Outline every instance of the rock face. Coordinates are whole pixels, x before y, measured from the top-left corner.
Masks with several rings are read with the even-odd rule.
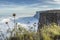
[[[34,18],[40,19],[39,18],[40,14],[39,16],[40,12],[38,10],[34,16]]]
[[[53,23],[60,24],[60,10],[50,10],[46,11],[41,11],[39,15],[40,15],[39,18],[39,22],[38,27],[39,29],[43,27],[43,25],[47,25]]]

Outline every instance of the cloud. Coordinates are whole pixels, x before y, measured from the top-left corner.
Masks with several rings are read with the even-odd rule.
[[[59,2],[60,2],[60,0],[54,0],[52,1]]]
[[[60,0],[47,0],[44,2],[52,5],[59,5],[60,4]]]
[[[53,1],[57,4],[60,4],[60,0],[55,0]]]
[[[41,5],[37,4],[33,4],[31,5],[23,5],[25,6],[17,5],[5,5],[1,6],[0,4],[1,8],[0,6],[0,13],[4,14],[5,13],[9,14],[16,13],[19,15],[19,14],[25,16],[26,15],[31,15],[36,13],[34,12],[41,10],[39,11],[47,9],[51,6],[47,5]],[[23,15],[23,14],[24,14],[25,15]]]
[[[5,3],[4,1],[4,3],[0,3],[0,14],[3,14],[6,15],[4,14],[8,15],[6,14],[12,15],[10,14],[15,13],[19,15],[20,16],[26,16],[33,15],[37,12],[36,11],[48,10],[53,9],[60,9],[59,1],[60,2],[59,0],[41,0],[40,4],[39,2],[37,3],[32,4],[28,5],[24,4],[25,5],[19,4],[18,5],[13,3],[14,2],[9,2]],[[58,5],[57,6],[57,4],[58,4]]]
[[[1,23],[10,22],[11,20],[7,18],[8,19],[5,19],[1,20]]]

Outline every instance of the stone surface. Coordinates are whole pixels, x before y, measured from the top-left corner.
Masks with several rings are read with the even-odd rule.
[[[60,23],[59,19],[60,21],[60,10],[50,10],[46,11],[41,11],[39,15],[40,15],[39,18],[39,23],[41,24],[38,24],[38,28],[40,29],[41,28],[45,25],[50,25],[48,24],[54,23],[59,24]]]

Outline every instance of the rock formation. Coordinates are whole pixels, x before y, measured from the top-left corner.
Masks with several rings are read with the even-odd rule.
[[[45,25],[47,25],[53,23],[60,24],[60,10],[49,10],[45,11],[40,11],[39,16],[40,14],[39,18],[39,22],[38,27],[39,29],[43,27]]]

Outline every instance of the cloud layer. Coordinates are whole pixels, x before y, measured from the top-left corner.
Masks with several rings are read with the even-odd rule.
[[[26,0],[27,1],[22,0],[18,1],[20,0],[14,0],[16,1],[13,0],[9,1],[11,0],[6,1],[8,0],[3,1],[5,0],[1,0],[0,3],[0,15],[8,14],[9,15],[13,13],[17,13],[18,15],[27,16],[35,14],[36,11],[48,10],[53,9],[60,9],[60,0],[28,0],[30,1]]]

